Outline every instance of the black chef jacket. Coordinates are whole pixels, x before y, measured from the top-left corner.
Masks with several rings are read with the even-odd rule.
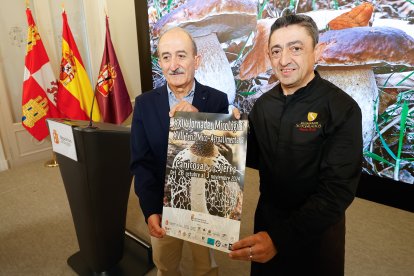
[[[260,181],[260,196],[255,216],[255,232],[267,231],[271,238],[278,252],[275,258],[294,258],[297,262],[297,266],[301,266],[301,260],[295,258],[304,252],[312,254],[312,248],[316,247],[324,233],[337,224],[342,222],[344,231],[344,212],[354,198],[361,171],[362,159],[362,137],[361,112],[357,103],[347,94],[331,83],[323,79],[315,71],[315,77],[307,86],[300,89],[292,95],[285,96],[280,85],[263,95],[258,99],[249,115],[250,127],[248,143],[247,166],[259,169]]]

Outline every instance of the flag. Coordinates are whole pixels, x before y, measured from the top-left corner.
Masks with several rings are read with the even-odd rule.
[[[90,112],[94,95],[93,90],[75,41],[67,21],[66,12],[62,13],[63,22],[62,45],[62,56],[60,68],[60,73],[58,86],[57,105],[60,111],[65,114],[65,116],[71,119],[85,120],[89,120]],[[99,106],[94,106],[92,117],[94,121],[100,121]]]
[[[120,124],[127,119],[132,111],[132,107],[130,99],[123,77],[110,36],[109,24],[108,17],[106,17],[106,34],[104,51],[96,87],[96,97],[104,122]]]
[[[32,15],[31,10],[27,7],[26,12],[28,23],[28,30],[26,54],[22,98],[22,124],[33,137],[40,141],[47,137],[49,133],[45,120],[50,117],[62,117],[56,106],[56,96],[58,84],[51,67],[49,59],[43,44]]]

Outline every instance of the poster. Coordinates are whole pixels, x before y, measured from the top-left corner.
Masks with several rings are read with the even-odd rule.
[[[235,120],[232,114],[220,114],[193,112],[176,112],[175,116],[170,120],[170,126],[164,196],[164,203],[162,219],[162,226],[168,235],[226,252],[231,248],[231,244],[239,240],[240,224],[242,210],[246,154],[246,140],[248,125],[247,120]]]
[[[179,0],[147,0],[146,4],[149,28],[148,33],[151,55],[148,62],[151,62],[153,87],[159,87],[165,82],[157,62],[156,49],[159,36],[162,29],[178,26],[185,28],[194,36],[202,58],[202,63],[195,77],[201,82],[227,93],[229,100],[243,112],[249,113],[256,99],[274,87],[278,82],[272,72],[266,50],[270,25],[288,9],[298,14],[310,15],[318,25],[320,40],[327,45],[338,45],[337,51],[327,46],[323,53],[324,57],[317,62],[316,68],[322,76],[341,88],[357,101],[363,113],[364,160],[363,171],[368,174],[388,178],[407,183],[414,184],[414,125],[412,120],[414,115],[414,1],[395,0],[369,1],[344,0],[336,1],[270,1],[248,0],[217,1]],[[335,64],[334,59],[343,61]],[[377,49],[377,56],[371,54]],[[330,53],[334,53],[332,57],[325,56]],[[379,37],[370,37],[375,33]]]

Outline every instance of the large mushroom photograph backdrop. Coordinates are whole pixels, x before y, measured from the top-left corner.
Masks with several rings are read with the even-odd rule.
[[[273,74],[266,51],[270,27],[274,21],[288,9],[298,14],[310,15],[318,25],[323,50],[316,64],[316,68],[322,77],[332,82],[353,97],[360,106],[363,116],[364,164],[363,171],[370,174],[414,184],[414,2],[410,0],[368,1],[313,1],[215,0],[147,0],[153,81],[154,88],[164,84],[165,80],[158,65],[156,49],[159,36],[164,30],[176,26],[184,28],[193,35],[202,59],[202,63],[195,76],[198,81],[227,93],[230,102],[244,112],[248,113],[259,96],[273,88],[279,82]]]

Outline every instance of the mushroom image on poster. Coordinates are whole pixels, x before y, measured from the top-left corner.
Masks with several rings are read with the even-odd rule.
[[[159,36],[164,31],[172,27],[179,26],[191,33],[195,40],[202,62],[195,76],[199,82],[213,87],[226,93],[231,103],[245,113],[250,111],[256,99],[279,83],[272,71],[267,52],[268,40],[271,24],[288,9],[298,14],[306,14],[313,18],[319,29],[323,50],[317,61],[315,68],[322,77],[330,81],[350,95],[360,106],[362,113],[364,156],[363,172],[404,182],[414,184],[414,2],[402,0],[366,1],[315,1],[215,0],[151,0],[147,2],[152,57],[153,87],[164,85],[165,81],[157,62],[156,49]]]
[[[246,150],[247,120],[235,120],[231,114],[219,114],[184,112],[177,112],[175,116],[170,119],[170,126],[164,194],[164,202],[162,223],[168,235],[187,240],[227,252],[233,242],[239,240],[240,223],[242,211]]]

